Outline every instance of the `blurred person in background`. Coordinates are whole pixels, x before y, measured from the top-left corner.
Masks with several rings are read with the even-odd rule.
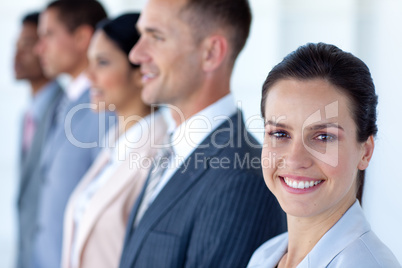
[[[95,113],[91,108],[89,92],[90,82],[85,74],[85,70],[88,66],[87,51],[97,23],[106,18],[106,12],[100,3],[92,0],[72,1],[62,0],[51,2],[40,15],[38,30],[40,40],[35,48],[41,59],[41,63],[47,76],[56,76],[60,74],[68,74],[72,79],[65,90],[65,95],[57,109],[57,125],[52,132],[41,159],[42,184],[38,208],[38,221],[32,223],[35,227],[34,246],[32,267],[49,268],[59,267],[61,262],[62,234],[64,211],[68,200],[75,187],[94,161],[100,150],[100,141],[104,135],[109,125],[108,121],[113,119],[104,113]]]
[[[91,94],[92,103],[104,103],[105,107],[114,106],[119,119],[117,125],[109,131],[107,147],[103,149],[93,164],[72,194],[65,211],[62,263],[62,268],[101,268],[118,267],[127,222],[133,205],[144,183],[150,167],[142,164],[154,157],[156,150],[152,143],[161,144],[168,128],[160,111],[151,114],[151,107],[142,102],[141,95],[142,85],[140,67],[129,62],[128,57],[129,52],[139,38],[135,25],[139,17],[139,13],[130,13],[119,16],[113,20],[100,23],[93,37],[88,51],[89,65],[86,76],[92,81]]]
[[[28,82],[30,86],[30,93],[31,97],[29,105],[24,114],[20,147],[19,178],[19,188],[17,198],[18,222],[18,234],[17,267],[28,267],[31,251],[32,253],[32,237],[35,231],[35,226],[31,223],[36,221],[39,192],[42,178],[39,169],[39,162],[42,152],[43,147],[47,140],[47,136],[54,123],[54,115],[56,107],[63,95],[63,91],[57,81],[50,78],[46,77],[41,67],[39,57],[34,53],[34,48],[38,41],[37,29],[39,17],[39,13],[35,12],[26,15],[23,19],[21,28],[16,46],[16,51],[14,61],[15,78],[18,80],[24,80]]]

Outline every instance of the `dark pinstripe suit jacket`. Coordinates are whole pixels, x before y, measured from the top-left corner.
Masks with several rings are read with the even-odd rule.
[[[255,249],[265,241],[274,236],[285,231],[285,217],[275,198],[265,186],[261,171],[260,158],[260,145],[245,129],[240,110],[232,118],[221,125],[202,142],[207,148],[198,148],[190,155],[188,168],[180,167],[149,207],[136,229],[132,228],[134,218],[137,212],[139,201],[134,206],[128,226],[120,264],[120,268],[137,267],[143,268],[216,267],[245,267]]]

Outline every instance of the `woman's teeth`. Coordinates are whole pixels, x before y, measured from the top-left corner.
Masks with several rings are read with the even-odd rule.
[[[298,181],[290,179],[290,178],[285,177],[283,178],[286,184],[290,187],[296,189],[306,189],[317,185],[322,182],[322,180],[316,181]]]

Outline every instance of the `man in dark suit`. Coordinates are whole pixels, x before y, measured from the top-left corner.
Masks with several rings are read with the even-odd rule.
[[[18,216],[18,248],[17,267],[27,267],[29,258],[33,247],[31,238],[35,232],[35,228],[32,222],[36,220],[39,194],[41,179],[39,168],[39,162],[48,134],[54,123],[53,118],[58,103],[63,95],[63,91],[57,82],[46,77],[41,67],[39,58],[34,51],[34,47],[38,41],[37,28],[39,17],[39,13],[30,13],[25,16],[22,21],[22,27],[17,42],[14,63],[15,76],[17,80],[25,80],[29,83],[31,91],[31,101],[24,115],[21,139],[20,156],[20,182],[17,200]]]
[[[89,92],[90,82],[84,73],[88,64],[87,55],[87,50],[97,23],[107,17],[106,13],[100,2],[93,0],[69,1],[60,0],[49,3],[40,16],[38,30],[40,40],[35,49],[40,56],[42,65],[46,74],[55,76],[63,73],[69,75],[72,79],[66,88],[66,93],[59,106],[56,117],[57,125],[53,130],[41,158],[40,168],[42,175],[41,193],[39,201],[37,222],[32,223],[36,229],[34,240],[34,248],[31,261],[32,267],[49,268],[59,267],[61,262],[63,221],[65,208],[71,193],[93,162],[100,150],[100,143],[107,129],[109,117],[102,113],[95,113],[91,108],[97,108],[91,105]]]
[[[275,198],[266,188],[261,172],[260,152],[261,146],[246,130],[241,113],[236,107],[230,89],[230,79],[235,60],[246,42],[251,21],[251,12],[247,0],[148,0],[137,25],[142,36],[130,54],[130,61],[141,65],[144,87],[142,93],[143,100],[150,104],[168,104],[174,123],[170,135],[171,141],[165,150],[171,152],[166,154],[166,162],[157,159],[130,217],[120,264],[120,268],[137,267],[172,267],[245,267],[253,251],[263,242],[285,230],[284,216]]]

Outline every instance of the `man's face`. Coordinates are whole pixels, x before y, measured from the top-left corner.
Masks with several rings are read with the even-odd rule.
[[[141,65],[142,79],[144,86],[142,93],[142,98],[145,103],[150,104],[171,104],[181,108],[193,99],[202,82],[203,76],[201,62],[203,54],[201,49],[201,45],[196,43],[193,36],[195,29],[191,29],[179,16],[179,11],[185,5],[185,0],[149,0],[137,24],[141,37],[137,44],[132,50],[130,54],[130,60],[134,63]]]
[[[70,33],[66,27],[58,18],[58,10],[54,9],[46,9],[40,16],[38,31],[40,40],[36,48],[36,51],[40,57],[42,66],[46,75],[51,76],[56,76],[62,73],[72,73],[76,67],[80,57],[75,44],[75,38],[74,33]]]
[[[34,52],[34,48],[38,40],[37,29],[37,25],[33,23],[27,23],[23,24],[21,31],[18,38],[16,46],[16,50],[14,62],[14,66],[15,76],[18,80],[22,79],[33,80],[44,77],[43,75],[38,56]]]

